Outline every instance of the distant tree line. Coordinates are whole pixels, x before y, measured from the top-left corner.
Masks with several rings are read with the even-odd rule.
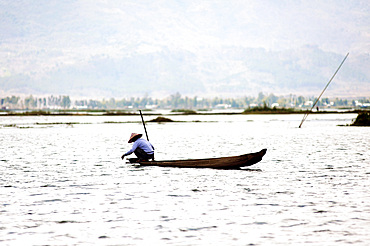
[[[30,95],[30,96],[23,98],[22,98],[18,96],[14,96],[2,98],[0,98],[0,105],[2,109],[45,109],[60,108],[67,109],[71,107],[71,101],[69,97],[70,96],[60,96],[56,97],[52,96],[47,97],[40,97],[40,98]]]
[[[166,109],[204,109],[227,108],[250,108],[260,106],[292,108],[301,107],[310,107],[318,99],[314,97],[307,97],[291,95],[285,96],[277,96],[273,94],[265,94],[261,92],[256,97],[222,98],[218,97],[212,98],[204,98],[196,96],[192,97],[183,96],[179,93],[174,94],[164,99],[155,99],[146,96],[141,98],[135,97],[120,99],[111,98],[109,99],[95,100],[91,99],[87,100],[71,100],[69,96],[58,96],[40,97],[30,96],[23,98],[15,96],[0,98],[0,105],[2,110],[11,109],[108,109],[152,109],[157,108]],[[356,100],[352,99],[351,100],[338,98],[333,99],[325,98],[321,98],[316,105],[319,107],[358,107],[370,104],[370,98],[361,98]]]

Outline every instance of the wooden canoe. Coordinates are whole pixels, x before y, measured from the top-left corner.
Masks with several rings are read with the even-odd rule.
[[[130,163],[137,163],[143,166],[154,166],[169,167],[192,168],[203,168],[226,169],[238,169],[242,167],[250,166],[257,163],[261,161],[263,156],[266,154],[267,149],[264,149],[258,152],[246,154],[238,156],[226,157],[215,158],[205,159],[196,159],[174,160],[152,161],[144,161],[138,162],[137,158],[128,159]]]

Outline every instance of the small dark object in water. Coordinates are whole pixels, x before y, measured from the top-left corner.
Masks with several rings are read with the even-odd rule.
[[[370,126],[370,112],[360,112],[355,120],[351,125],[352,126]]]
[[[162,117],[156,117],[158,118],[148,121],[151,122],[155,122],[159,123],[166,122],[174,122],[174,121],[168,118]]]

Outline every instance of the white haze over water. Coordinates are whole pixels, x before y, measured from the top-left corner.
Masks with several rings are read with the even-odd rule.
[[[370,3],[366,1],[166,1],[86,1],[76,0],[39,2],[35,1],[0,1],[0,54],[5,58],[0,60],[0,95],[25,94],[45,95],[50,94],[67,94],[73,96],[122,97],[136,95],[162,96],[179,92],[184,95],[209,95],[232,96],[255,95],[260,92],[287,94],[318,94],[335,70],[346,53],[350,52],[349,58],[326,94],[336,96],[365,96],[369,94],[370,75],[369,69]]]

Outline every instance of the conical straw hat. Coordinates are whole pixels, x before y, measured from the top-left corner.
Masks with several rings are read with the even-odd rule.
[[[132,133],[128,142],[129,143],[134,142],[132,141],[137,141],[135,140],[142,137],[142,134]]]

